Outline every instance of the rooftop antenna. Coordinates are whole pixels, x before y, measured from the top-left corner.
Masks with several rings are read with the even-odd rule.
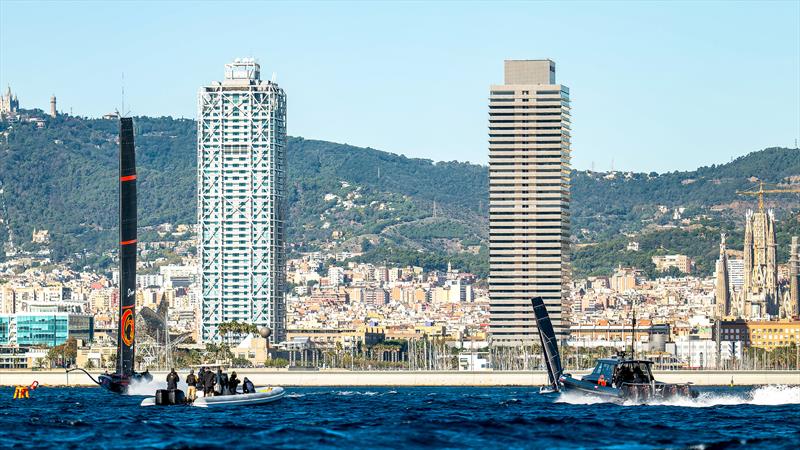
[[[272,73],[271,81],[273,84],[276,83],[277,77],[277,73],[275,72]]]

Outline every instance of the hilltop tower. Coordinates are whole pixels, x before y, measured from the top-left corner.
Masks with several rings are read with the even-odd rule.
[[[774,224],[775,219],[773,210],[753,212],[751,209],[746,215],[744,241],[744,284],[742,294],[743,309],[739,312],[746,318],[758,318],[769,314],[774,315],[778,313],[778,282],[777,277],[778,269],[776,259],[776,242]]]
[[[57,115],[56,100],[56,96],[52,95],[50,99],[50,116],[54,119]]]
[[[720,244],[720,253],[719,258],[716,264],[716,296],[715,300],[716,306],[716,312],[718,317],[723,317],[731,314],[731,300],[727,258],[726,251],[726,235],[722,232]]]

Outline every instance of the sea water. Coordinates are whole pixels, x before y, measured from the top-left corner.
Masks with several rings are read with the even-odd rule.
[[[99,388],[41,388],[32,392],[29,400],[13,400],[13,388],[0,388],[0,448],[106,448],[110,449],[179,448],[223,448],[230,450],[257,448],[485,448],[797,448],[800,441],[800,387],[772,387],[704,388],[697,399],[646,405],[616,405],[577,395],[540,395],[537,388],[323,388],[287,388],[288,396],[271,404],[233,409],[210,409],[187,407],[139,407],[143,396],[111,394]],[[152,386],[133,391],[146,395]]]

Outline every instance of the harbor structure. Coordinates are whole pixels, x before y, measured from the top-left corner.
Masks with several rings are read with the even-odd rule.
[[[565,340],[568,330],[565,303],[569,271],[569,214],[570,132],[571,126],[569,88],[556,82],[556,64],[551,60],[505,60],[504,84],[490,86],[489,107],[490,261],[490,332],[495,345],[527,345],[539,342],[533,312],[529,306],[532,298],[541,296],[549,312],[557,338]]]
[[[270,340],[277,343],[285,339],[285,243],[286,97],[284,91],[273,81],[261,80],[260,65],[249,57],[226,64],[224,80],[201,88],[198,97],[197,162],[197,212],[200,231],[199,248],[202,299],[201,314],[201,333],[203,341],[218,341],[223,337],[218,334],[218,325],[227,322],[247,323],[272,329]],[[225,336],[235,341],[236,336]]]

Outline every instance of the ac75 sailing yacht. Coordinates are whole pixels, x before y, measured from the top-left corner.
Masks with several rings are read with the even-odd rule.
[[[119,124],[119,229],[119,320],[117,332],[118,336],[115,373],[100,375],[95,382],[109,391],[117,393],[125,393],[131,381],[142,379],[149,381],[153,377],[148,373],[141,374],[134,371],[135,341],[135,324],[137,236],[137,206],[135,153],[133,119],[128,117],[121,117]],[[70,369],[77,370],[86,371],[82,369]]]

